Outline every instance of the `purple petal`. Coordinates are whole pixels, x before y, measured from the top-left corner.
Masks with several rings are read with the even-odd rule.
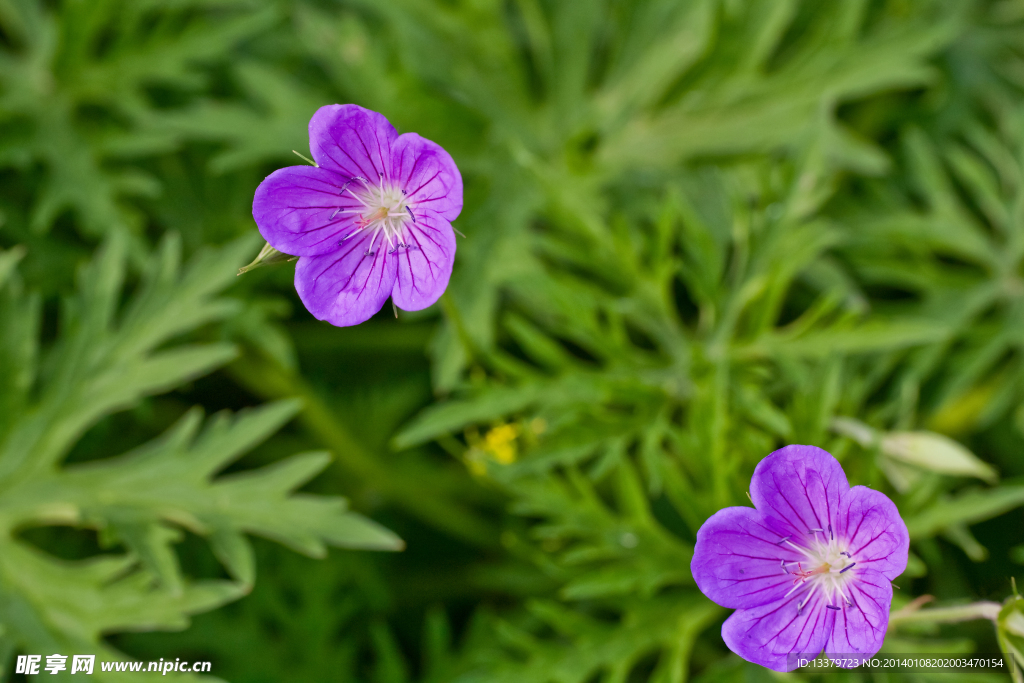
[[[336,250],[341,239],[352,230],[356,216],[341,211],[361,206],[350,194],[341,195],[346,180],[334,172],[308,166],[295,166],[277,170],[265,179],[256,190],[253,205],[253,216],[263,237],[276,249],[287,254],[303,256],[311,256]]]
[[[392,295],[394,303],[401,309],[411,311],[423,309],[433,304],[445,290],[452,272],[456,247],[455,235],[451,226],[447,221],[428,212],[417,214],[416,222],[405,226],[407,249],[400,249],[395,255],[398,260],[398,272]]]
[[[842,501],[838,525],[853,560],[857,562],[857,567],[866,566],[891,580],[899,576],[906,568],[909,550],[909,536],[907,528],[900,516],[894,503],[882,493],[863,486],[852,487]]]
[[[352,104],[340,105],[335,104],[322,107],[314,114],[309,124],[310,147],[313,158],[320,167],[339,173],[347,178],[363,177],[371,184],[377,184],[381,175],[389,179],[391,170],[391,147],[397,137],[397,132],[382,114]]]
[[[855,581],[851,581],[843,588],[854,605],[841,604],[842,609],[838,611],[825,648],[827,654],[836,661],[859,655],[870,657],[880,650],[886,633],[892,596],[892,588],[888,579],[879,572],[871,569],[858,571]],[[855,569],[860,570],[860,562]]]
[[[757,465],[751,483],[750,494],[757,510],[763,514],[767,526],[783,535],[793,534],[794,539],[809,539],[816,533],[821,540],[828,540],[828,527],[835,524],[841,500],[849,490],[847,479],[838,461],[827,452],[814,446],[790,445],[771,453]]]
[[[782,561],[795,562],[806,559],[802,555],[780,540],[780,536],[764,524],[761,514],[754,509],[743,507],[730,507],[718,511],[702,525],[698,532],[690,569],[698,587],[709,599],[726,608],[749,608],[780,600],[792,588],[794,577],[781,566]]]
[[[457,218],[463,206],[463,188],[461,175],[450,155],[439,145],[414,133],[407,133],[400,136],[392,147],[392,177],[406,192],[408,203],[415,212],[430,210],[450,222]]]
[[[353,237],[334,253],[300,258],[295,271],[295,287],[304,305],[316,318],[327,321],[336,326],[349,326],[364,322],[378,312],[390,295],[396,279],[397,263],[395,256],[382,247],[379,235],[373,247],[373,255],[366,254],[370,247],[371,235],[365,232]]]
[[[798,612],[798,606],[807,596],[807,589],[797,591],[783,600],[748,609],[737,610],[724,623],[722,629],[723,640],[732,651],[749,661],[780,672],[790,671],[798,667],[791,655],[807,655],[806,659],[813,660],[823,649],[835,617],[834,610],[826,609],[822,593],[814,594],[806,605]]]

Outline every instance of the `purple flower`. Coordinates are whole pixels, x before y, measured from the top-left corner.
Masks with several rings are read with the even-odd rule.
[[[792,445],[773,452],[756,466],[749,492],[755,507],[729,507],[716,512],[699,530],[690,569],[701,592],[719,605],[737,610],[723,623],[722,638],[731,650],[747,660],[780,672],[796,669],[795,654],[814,659],[822,650],[840,666],[854,666],[858,662],[840,659],[870,657],[879,651],[887,629],[893,580],[903,572],[908,561],[909,535],[894,503],[883,494],[863,486],[850,487],[840,464],[826,451],[812,446]]]
[[[452,223],[462,209],[462,178],[451,156],[437,144],[411,132],[399,136],[383,115],[352,104],[321,107],[309,122],[310,147],[317,166],[294,166],[275,171],[258,186],[253,203],[253,216],[265,240],[278,251],[298,256],[294,286],[307,309],[316,317],[341,327],[361,323],[379,311],[390,295],[395,305],[405,310],[420,310],[434,303],[446,289],[452,270],[456,246]]]

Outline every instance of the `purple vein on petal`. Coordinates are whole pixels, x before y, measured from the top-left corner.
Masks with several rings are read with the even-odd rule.
[[[775,485],[775,490],[786,503],[797,517],[798,517],[805,528],[810,526],[804,519],[803,517],[796,509],[789,500],[788,497],[783,494],[781,488],[778,483],[774,472],[772,472],[772,480]]]
[[[816,507],[807,488],[807,484],[803,480],[798,471],[794,474],[800,483],[804,493],[804,496],[807,501],[812,513],[814,516],[816,524],[816,528],[821,528],[822,526]]]

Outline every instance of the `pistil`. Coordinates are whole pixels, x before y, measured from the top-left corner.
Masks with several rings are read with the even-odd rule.
[[[836,539],[830,523],[826,530],[819,528],[810,528],[807,533],[814,538],[808,540],[809,545],[797,544],[789,540],[793,537],[788,536],[775,543],[781,546],[788,546],[802,555],[805,559],[797,561],[780,560],[780,567],[784,572],[793,576],[793,586],[786,594],[787,596],[800,589],[809,583],[807,594],[797,606],[799,614],[819,589],[824,592],[827,607],[834,610],[843,609],[835,603],[853,604],[844,589],[844,585],[853,579],[853,575],[846,573],[856,565],[850,553],[844,548],[845,544]],[[796,569],[792,570],[789,565],[796,565]],[[804,569],[805,563],[810,569]]]
[[[370,245],[364,255],[374,255],[373,248],[378,236],[382,236],[382,245],[385,240],[390,248],[388,253],[394,253],[401,248],[415,249],[405,241],[406,224],[410,222],[415,223],[415,217],[403,190],[386,182],[381,175],[378,185],[372,185],[363,177],[355,177],[347,180],[341,189],[341,194],[347,193],[361,205],[356,208],[344,209],[339,207],[331,217],[339,213],[357,216],[356,221],[356,229],[343,238],[343,242],[364,231],[372,232]],[[361,182],[362,188],[353,189],[351,185],[357,181]]]

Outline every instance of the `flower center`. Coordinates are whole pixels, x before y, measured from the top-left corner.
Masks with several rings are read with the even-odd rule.
[[[808,533],[812,537],[805,546],[791,542],[792,536],[787,537],[778,542],[779,545],[787,545],[796,550],[802,555],[802,559],[794,561],[780,560],[780,566],[783,571],[793,576],[793,587],[787,592],[787,596],[799,590],[807,590],[806,595],[798,606],[798,614],[815,594],[820,591],[824,594],[827,609],[841,610],[843,605],[852,605],[848,592],[843,588],[854,579],[854,573],[849,571],[857,564],[848,550],[848,542],[835,538],[830,524],[827,531],[820,529],[811,529]]]
[[[355,230],[344,238],[342,243],[357,234],[367,232],[371,233],[371,240],[365,255],[375,254],[374,247],[380,237],[380,245],[386,245],[390,254],[404,248],[412,250],[417,247],[406,244],[406,224],[416,222],[412,209],[409,205],[404,191],[399,187],[386,182],[381,175],[378,185],[373,185],[360,176],[347,180],[341,190],[342,194],[348,193],[361,205],[357,208],[345,209],[339,208],[335,213],[356,215]]]

